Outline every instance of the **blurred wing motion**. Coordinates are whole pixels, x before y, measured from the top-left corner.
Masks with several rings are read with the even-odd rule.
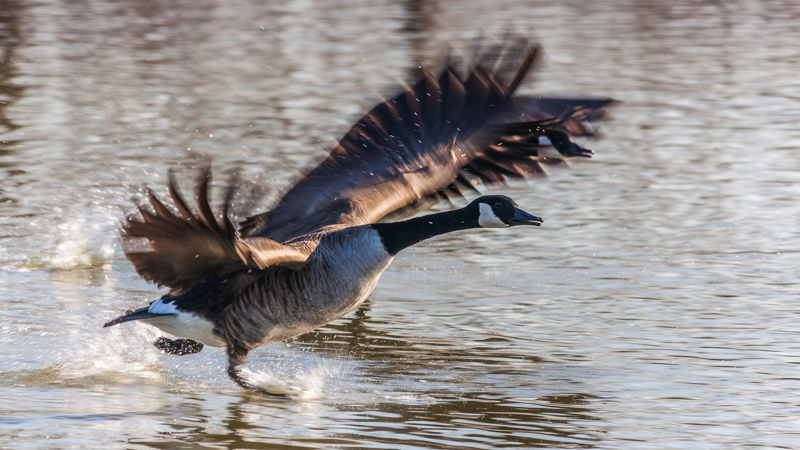
[[[197,189],[197,216],[189,209],[179,192],[173,174],[169,175],[168,184],[170,195],[179,215],[174,214],[148,190],[148,198],[155,212],[150,212],[140,205],[139,210],[144,220],[140,221],[129,217],[123,225],[123,239],[128,244],[139,238],[146,238],[152,251],[136,251],[128,245],[125,252],[139,274],[147,280],[170,288],[171,292],[184,290],[206,277],[248,267],[263,269],[274,264],[282,264],[295,268],[302,266],[309,255],[294,247],[281,244],[270,239],[258,237],[246,239],[239,238],[233,225],[228,217],[230,203],[237,184],[233,180],[229,186],[220,220],[215,218],[208,201],[208,184],[210,180],[210,171],[208,167],[202,172]]]
[[[493,183],[544,173],[541,164],[560,163],[565,156],[590,156],[592,152],[572,142],[570,136],[593,136],[591,122],[601,118],[610,98],[569,98],[513,96],[516,90],[539,57],[539,46],[520,36],[503,45],[491,45],[477,52],[474,65],[463,74],[451,63],[437,77],[424,70],[422,78],[393,98],[378,104],[354,125],[325,159],[290,189],[271,210],[243,221],[239,235],[227,215],[236,183],[230,184],[219,221],[215,218],[208,203],[209,170],[205,170],[197,188],[198,211],[196,216],[186,205],[171,174],[168,187],[178,215],[148,192],[153,213],[140,206],[142,221],[130,218],[124,226],[124,239],[131,244],[144,237],[150,245],[147,251],[136,250],[129,244],[126,254],[142,277],[179,292],[208,276],[249,267],[262,269],[278,263],[294,268],[302,266],[315,245],[311,237],[290,241],[328,226],[353,226],[411,215],[436,203],[458,197],[481,183]]]
[[[512,97],[515,91],[539,56],[539,46],[520,36],[504,46],[495,45],[479,51],[474,65],[461,77],[454,65],[448,65],[437,77],[425,71],[421,79],[394,97],[379,104],[357,122],[321,164],[312,170],[284,195],[272,210],[252,217],[242,222],[242,235],[267,237],[280,243],[332,224],[355,225],[374,223],[386,217],[406,216],[427,208],[440,201],[460,196],[480,182],[491,183],[543,173],[540,162],[561,162],[539,156],[542,144],[539,138],[549,130],[560,130],[572,136],[591,136],[594,130],[587,123],[602,117],[602,109],[612,101],[604,98],[572,98]],[[588,156],[592,152],[583,148],[583,153],[562,156]]]

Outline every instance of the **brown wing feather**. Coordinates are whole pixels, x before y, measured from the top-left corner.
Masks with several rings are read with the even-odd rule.
[[[147,192],[149,201],[153,207],[154,213],[139,206],[143,221],[129,218],[123,226],[123,240],[130,244],[141,237],[147,240],[151,251],[134,250],[127,245],[126,254],[142,277],[159,285],[167,286],[173,291],[185,290],[207,276],[249,267],[263,269],[275,263],[298,267],[304,263],[308,255],[294,247],[281,244],[266,238],[240,239],[227,216],[230,199],[227,195],[223,216],[217,221],[208,202],[210,171],[207,167],[201,174],[197,189],[198,211],[197,216],[190,210],[179,191],[173,175],[169,174],[168,183],[169,191],[179,215],[174,213],[151,192]]]
[[[511,96],[537,58],[538,46],[530,45],[526,38],[520,38],[507,48],[499,46],[480,53],[475,64],[462,79],[453,66],[445,68],[438,77],[424,70],[420,80],[393,97],[377,105],[354,125],[325,160],[302,179],[280,199],[272,210],[242,222],[241,232],[245,235],[267,237],[282,242],[328,225],[337,224],[357,225],[375,222],[386,215],[433,195],[453,184],[463,167],[480,154],[481,150],[499,138],[499,132],[488,125],[506,122],[509,117],[519,117]]]
[[[590,136],[594,131],[584,123],[599,119],[603,108],[610,103],[610,99],[598,98],[517,97],[514,93],[541,55],[540,46],[521,36],[510,36],[503,44],[479,45],[473,66],[460,76],[456,57],[448,57],[449,64],[436,76],[423,69],[421,79],[395,96],[380,103],[353,125],[329,156],[285,193],[272,210],[249,218],[241,224],[241,233],[246,236],[260,236],[283,242],[330,225],[354,225],[371,223],[399,213],[420,211],[436,203],[475,189],[474,181],[504,182],[508,179],[543,173],[541,165],[561,161],[540,159],[538,137],[547,128],[559,129],[575,136]]]

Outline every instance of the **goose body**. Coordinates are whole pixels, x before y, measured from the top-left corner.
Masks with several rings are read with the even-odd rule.
[[[198,204],[194,210],[187,205],[171,173],[167,184],[175,209],[169,208],[148,191],[152,211],[140,205],[141,220],[130,216],[124,226],[124,243],[146,241],[148,250],[126,246],[126,254],[142,278],[169,287],[170,292],[147,306],[105,323],[105,327],[139,319],[182,339],[160,338],[155,345],[167,353],[182,354],[199,352],[203,345],[227,348],[230,377],[242,387],[269,393],[245,379],[240,369],[249,351],[265,343],[285,340],[306,333],[339,317],[361,304],[375,288],[380,276],[400,251],[421,241],[446,233],[470,229],[542,224],[542,219],[520,209],[512,199],[499,195],[481,196],[462,208],[418,217],[412,216],[440,201],[462,196],[480,182],[491,184],[542,173],[541,164],[560,164],[565,157],[592,155],[570,138],[594,133],[587,123],[600,118],[609,98],[555,98],[514,96],[514,92],[538,56],[538,47],[519,37],[504,47],[493,46],[476,57],[476,64],[462,77],[454,67],[446,67],[437,78],[425,71],[422,79],[396,96],[379,104],[355,124],[328,157],[299,181],[268,211],[251,217],[237,227],[230,220],[228,210],[238,186],[234,180],[228,187],[221,214],[214,215],[209,204],[209,169],[202,172],[195,196]]]
[[[244,347],[253,348],[264,343],[286,340],[317,328],[345,314],[363,302],[375,287],[381,274],[394,258],[384,248],[376,231],[367,226],[358,226],[335,231],[323,236],[303,267],[296,271],[286,268],[269,269],[251,284],[220,318],[219,327],[222,333],[236,338]]]
[[[173,335],[193,340],[212,347],[225,347],[229,339],[243,347],[254,348],[265,343],[286,340],[313,330],[345,314],[363,302],[374,289],[382,272],[388,267],[394,256],[388,253],[377,230],[369,226],[356,226],[328,232],[309,238],[304,243],[317,241],[304,266],[296,270],[278,265],[264,269],[245,269],[205,278],[183,293],[165,295],[148,306],[108,323],[107,326],[130,320],[143,320]]]

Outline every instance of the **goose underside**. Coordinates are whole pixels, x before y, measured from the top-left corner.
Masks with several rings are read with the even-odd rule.
[[[121,323],[136,320],[144,320],[150,325],[152,325],[168,333],[179,338],[192,340],[202,344],[214,347],[224,347],[225,343],[214,331],[214,324],[194,314],[183,312],[161,313],[156,313],[150,312],[151,306],[136,310],[106,323],[103,327],[107,327]]]

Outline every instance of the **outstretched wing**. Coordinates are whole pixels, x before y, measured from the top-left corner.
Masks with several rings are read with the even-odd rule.
[[[215,218],[208,201],[210,169],[206,167],[201,174],[196,193],[197,203],[197,214],[192,212],[179,192],[173,174],[169,173],[168,182],[169,191],[178,215],[169,209],[151,192],[147,193],[154,213],[139,205],[142,221],[129,217],[123,225],[123,240],[126,244],[125,253],[139,274],[147,280],[168,287],[174,292],[186,289],[207,276],[249,267],[263,269],[274,264],[282,264],[297,268],[304,263],[308,254],[294,247],[281,244],[270,239],[261,237],[241,239],[227,215],[236,183],[232,181],[226,194],[222,213],[219,220]],[[143,251],[135,248],[135,240],[147,239],[149,250]]]
[[[421,79],[396,96],[379,104],[357,122],[321,164],[312,170],[282,197],[272,210],[250,218],[242,223],[242,235],[267,237],[282,242],[331,224],[355,225],[373,223],[390,214],[427,208],[434,203],[474,188],[476,181],[496,182],[542,172],[538,151],[541,147],[538,137],[547,126],[576,134],[588,134],[582,122],[608,103],[608,99],[578,99],[516,98],[512,95],[539,57],[539,46],[520,36],[504,46],[490,46],[477,54],[476,63],[461,77],[455,65],[449,65],[437,77],[424,70]]]

